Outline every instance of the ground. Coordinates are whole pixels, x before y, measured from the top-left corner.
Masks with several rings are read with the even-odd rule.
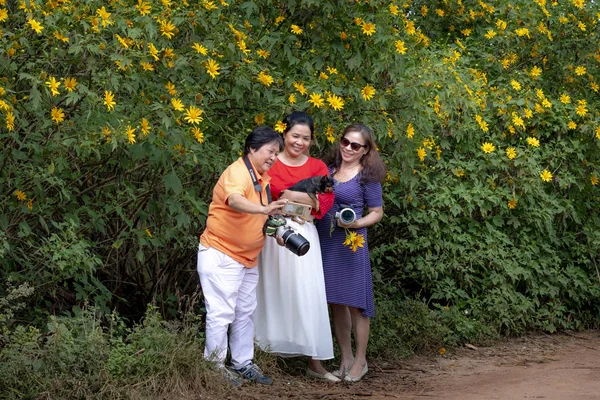
[[[444,400],[449,399],[472,400],[514,399],[577,400],[600,399],[600,331],[564,332],[552,335],[538,334],[495,342],[485,347],[466,346],[448,351],[444,354],[419,355],[400,362],[391,362],[383,360],[370,360],[368,373],[362,382],[351,384],[331,384],[306,378],[301,370],[304,364],[299,360],[292,362],[292,366],[284,367],[285,373],[274,376],[275,382],[272,387],[248,384],[221,394],[218,399],[340,399],[388,400],[392,399],[415,400]],[[213,399],[205,395],[200,398]]]

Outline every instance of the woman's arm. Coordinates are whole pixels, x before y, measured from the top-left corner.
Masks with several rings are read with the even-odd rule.
[[[289,201],[286,199],[279,199],[270,203],[266,206],[254,203],[247,199],[239,193],[234,193],[229,196],[227,200],[228,205],[233,209],[239,212],[251,214],[260,214],[269,215],[279,213],[281,212],[281,208]]]
[[[286,199],[290,201],[303,204],[310,205],[314,208],[316,207],[315,201],[306,193],[289,190],[285,190],[279,198],[282,199]]]
[[[337,223],[339,227],[348,228],[352,228],[357,229],[374,225],[382,219],[383,215],[383,207],[376,207],[374,208],[368,208],[368,214],[359,219],[356,220],[350,224],[345,225],[338,219]]]

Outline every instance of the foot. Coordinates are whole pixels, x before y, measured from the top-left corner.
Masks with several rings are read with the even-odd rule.
[[[359,382],[365,375],[368,371],[368,366],[366,362],[365,363],[362,369],[358,375],[353,375],[354,371],[357,369],[358,363],[355,363],[349,372],[344,376],[344,380],[347,382]]]
[[[268,377],[263,375],[259,367],[255,363],[250,362],[249,364],[241,368],[237,369],[232,368],[232,371],[236,373],[245,380],[253,381],[260,384],[269,385],[273,383],[272,379]]]
[[[345,363],[342,361],[340,368],[332,372],[333,375],[339,378],[343,378],[349,371],[352,367],[354,362],[354,359],[349,362],[350,363]]]
[[[339,382],[342,380],[331,373],[326,371],[323,373],[318,373],[313,371],[309,368],[307,368],[306,372],[307,376],[318,379],[321,379],[326,380],[332,382]]]
[[[224,367],[220,369],[223,377],[224,377],[224,379],[230,382],[232,386],[237,387],[241,386],[242,384],[242,379],[236,374],[235,374],[228,369]]]

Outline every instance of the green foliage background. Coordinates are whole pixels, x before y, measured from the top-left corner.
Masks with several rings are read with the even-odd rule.
[[[598,324],[600,298],[598,194],[600,122],[598,26],[600,7],[590,0],[488,2],[469,0],[415,1],[135,1],[50,0],[46,2],[0,0],[0,251],[4,328],[8,333],[24,319],[29,321],[89,301],[105,312],[111,309],[138,319],[153,300],[165,316],[177,316],[182,296],[194,294],[198,283],[195,270],[197,239],[202,230],[213,185],[221,171],[239,155],[245,135],[259,122],[273,126],[293,109],[308,110],[316,120],[317,134],[313,155],[323,154],[347,124],[358,120],[373,128],[389,171],[385,186],[385,219],[369,233],[380,314],[374,321],[372,354],[382,353],[393,341],[410,339],[405,332],[429,331],[434,321],[438,339],[454,344],[489,331],[514,334],[530,329],[581,328]],[[6,300],[19,291],[28,293],[25,307],[11,307]],[[210,75],[210,61],[219,67]]]

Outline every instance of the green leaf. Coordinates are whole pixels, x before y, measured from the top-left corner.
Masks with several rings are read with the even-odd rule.
[[[175,194],[179,194],[182,190],[182,186],[181,182],[179,178],[175,172],[171,172],[163,177],[163,181],[167,190],[172,190]]]

